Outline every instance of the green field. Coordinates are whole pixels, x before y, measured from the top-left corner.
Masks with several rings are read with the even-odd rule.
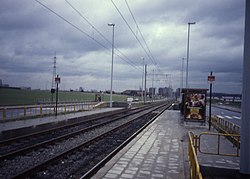
[[[46,90],[26,90],[12,89],[0,88],[0,104],[1,106],[12,105],[29,105],[43,103],[48,103],[51,101],[52,97],[50,91]],[[95,93],[74,92],[64,91],[59,91],[58,96],[60,102],[75,102],[94,101],[95,99]],[[113,101],[126,101],[126,100],[128,96],[123,95],[113,94]],[[102,100],[105,101],[109,101],[109,94],[101,94]],[[55,101],[55,93],[53,99],[53,101]]]

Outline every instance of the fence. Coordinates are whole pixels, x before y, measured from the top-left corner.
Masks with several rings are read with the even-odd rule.
[[[14,119],[18,119],[34,117],[40,116],[51,115],[55,114],[56,109],[54,104],[52,105],[32,105],[22,106],[4,107],[0,107],[0,121],[10,120]],[[62,104],[58,104],[57,111],[58,114],[81,111],[88,110],[92,109],[97,106],[97,102],[86,102],[84,103],[80,103]]]
[[[240,135],[240,126],[233,123],[225,119],[220,118],[217,116],[213,116],[211,121],[214,128],[218,131],[226,134],[231,134],[227,137],[236,147],[238,144],[240,148],[240,143],[238,137],[235,136]],[[232,134],[236,134],[235,135],[231,135]]]
[[[240,135],[238,134],[233,134],[217,133],[203,132],[198,135],[194,135],[192,132],[188,132],[189,139],[188,146],[188,155],[190,170],[190,178],[193,179],[202,179],[202,175],[200,170],[200,166],[198,162],[197,154],[198,152],[202,154],[209,155],[227,156],[234,157],[239,157],[240,155]],[[224,141],[222,138],[233,138],[237,139],[237,141],[235,147],[230,147],[222,150],[222,145]],[[201,141],[212,141],[212,143],[208,145],[206,142],[203,142],[203,145]],[[224,146],[225,148],[225,144],[224,142]],[[210,140],[207,139],[210,138]]]
[[[193,143],[196,142],[194,134],[192,132],[188,132],[189,139],[187,140],[189,140],[188,145],[188,155],[190,170],[190,179],[202,179],[202,175],[200,171],[200,168],[197,157],[197,148],[194,147],[197,145]]]
[[[218,130],[224,133],[235,134],[240,134],[240,126],[237,125],[225,119],[220,118],[217,116],[213,116],[211,121],[213,126]]]
[[[240,135],[238,134],[234,134],[216,133],[207,132],[203,132],[198,135],[195,135],[194,139],[196,140],[195,144],[198,144],[194,147],[196,147],[200,153],[205,154],[215,155],[226,156],[239,157],[240,155]],[[236,140],[235,146],[235,150],[228,152],[230,151],[222,151],[222,138],[235,138]],[[207,146],[205,146],[206,150],[204,150],[204,147],[202,150],[201,140],[206,140],[205,136],[206,137],[212,139],[215,143],[212,147],[216,150],[207,150],[208,149]]]

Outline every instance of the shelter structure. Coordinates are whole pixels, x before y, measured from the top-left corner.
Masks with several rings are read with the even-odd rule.
[[[207,93],[208,89],[189,88],[186,88],[182,89],[182,95],[181,108],[181,112],[184,116],[184,121],[191,122],[205,122],[206,116],[206,101]]]

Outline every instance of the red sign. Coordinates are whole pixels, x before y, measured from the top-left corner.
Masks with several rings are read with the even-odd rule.
[[[60,84],[60,77],[56,77],[55,80],[55,82],[56,84]]]
[[[208,81],[211,82],[215,81],[215,76],[210,75],[209,77],[208,75]]]

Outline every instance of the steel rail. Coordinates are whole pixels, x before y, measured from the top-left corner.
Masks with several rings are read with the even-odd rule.
[[[111,120],[105,121],[98,124],[95,124],[93,125],[79,130],[65,134],[55,138],[38,143],[34,145],[25,147],[15,151],[8,153],[4,155],[0,156],[0,160],[2,160],[8,158],[14,157],[18,155],[21,155],[28,152],[42,147],[43,146],[52,144],[61,140],[64,140],[80,133],[83,133],[98,127],[111,123],[115,121],[131,115],[133,114],[127,114],[127,115],[120,117],[115,118]]]
[[[99,139],[103,138],[103,136],[105,136],[116,131],[125,126],[142,117],[155,110],[156,110],[156,108],[139,115],[126,123],[120,125],[108,131],[102,133],[95,137],[94,137],[87,141],[82,143],[79,145],[70,149],[66,150],[66,151],[56,155],[56,156],[50,158],[45,161],[41,162],[35,166],[19,173],[16,175],[12,177],[14,178],[24,178],[28,176],[30,176],[44,168],[48,167],[51,164],[63,158],[71,153],[80,149]]]
[[[173,104],[169,104],[154,117],[144,125],[130,137],[126,140],[114,150],[107,156],[102,160],[86,173],[79,178],[81,179],[85,179],[90,178],[98,171],[112,158],[122,149],[131,141],[140,133],[153,122],[156,118],[160,116],[163,112],[173,106],[171,105]]]
[[[72,118],[71,120],[75,120],[80,119],[86,117],[90,117],[88,118],[94,117],[93,119],[89,119],[82,121],[79,122],[79,121],[68,124],[63,125],[40,131],[29,134],[24,135],[7,139],[5,140],[1,140],[0,142],[0,146],[4,145],[8,143],[11,143],[15,141],[19,141],[23,139],[27,139],[29,137],[33,137],[37,135],[42,135],[52,131],[58,130],[62,130],[61,129],[75,126],[83,124],[89,122],[93,120],[98,120],[104,117],[109,117],[118,114],[123,114],[121,113],[126,112],[129,110],[124,110],[120,111],[117,111],[117,113],[114,113],[110,114],[110,112],[105,112],[104,115],[103,115],[96,117],[93,115],[81,117]]]
[[[152,106],[141,109],[142,108],[132,111],[134,112],[125,115],[114,118],[111,120],[106,121],[87,127],[83,128],[79,130],[62,135],[59,136],[33,145],[24,147],[19,149],[0,156],[0,160],[3,160],[7,158],[12,158],[18,155],[21,155],[28,152],[42,147],[43,146],[49,145],[59,141],[67,139],[75,135],[86,132],[95,128],[106,125],[113,122],[117,120],[119,120],[125,117],[127,117],[147,109],[152,108],[150,107]],[[78,124],[78,125],[84,123],[82,122],[78,123],[72,125],[74,126]],[[95,118],[94,120],[102,119],[102,117],[97,117],[99,118]],[[91,121],[93,120],[88,120],[86,121],[83,122],[86,123]],[[46,132],[50,131],[54,131],[52,130],[46,130]],[[111,115],[107,115],[106,117],[113,116]],[[59,127],[55,129],[63,129]],[[41,134],[45,134],[47,133],[41,132]],[[123,113],[118,113],[121,114]],[[66,127],[68,127],[67,125]],[[37,133],[36,135],[38,135]]]

